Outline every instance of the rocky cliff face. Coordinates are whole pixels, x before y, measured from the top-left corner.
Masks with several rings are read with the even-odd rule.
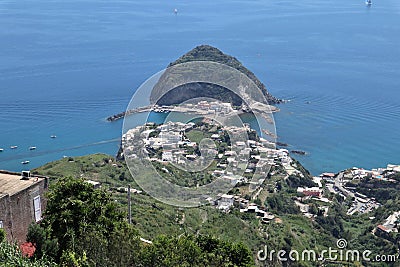
[[[151,97],[152,103],[156,103],[160,105],[167,105],[178,104],[197,97],[208,97],[231,103],[235,106],[239,106],[243,103],[240,97],[223,87],[213,84],[205,83],[201,83],[192,83],[179,86],[164,95],[160,90],[154,90]],[[267,90],[264,84],[249,70],[245,67],[234,57],[225,54],[217,48],[207,45],[198,46],[181,57],[174,62],[170,63],[169,67],[179,64],[194,61],[211,61],[227,65],[238,70],[246,75],[260,88],[269,104],[277,104],[283,101],[271,95]]]

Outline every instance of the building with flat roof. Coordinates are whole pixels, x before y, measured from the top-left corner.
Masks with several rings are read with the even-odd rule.
[[[298,187],[297,192],[300,193],[301,193],[306,196],[310,196],[321,197],[323,193],[323,190],[321,188],[317,187],[310,187],[306,188]]]
[[[45,208],[46,202],[44,198],[44,193],[47,189],[48,185],[48,178],[41,176],[31,176],[30,172],[26,171],[21,173],[10,172],[0,170],[0,228],[4,229],[7,235],[8,240],[20,243],[25,241],[29,225],[33,222],[39,222],[42,218],[42,212]]]

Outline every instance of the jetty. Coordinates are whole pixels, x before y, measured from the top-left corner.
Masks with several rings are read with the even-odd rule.
[[[154,108],[153,106],[143,106],[145,107],[141,107],[133,109],[128,110],[108,117],[107,118],[106,120],[111,122],[116,121],[120,119],[122,119],[126,116],[131,115],[138,113],[149,112],[153,111],[156,112],[166,112],[171,111],[174,109],[171,107]]]

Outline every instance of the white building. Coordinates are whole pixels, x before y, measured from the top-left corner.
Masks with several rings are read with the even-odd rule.
[[[173,156],[172,151],[164,151],[162,154],[162,159],[163,161],[167,161],[172,162],[173,160]]]
[[[234,197],[233,195],[223,194],[219,200],[218,201],[218,209],[227,211],[231,207],[233,206],[234,201]]]
[[[161,139],[163,143],[179,143],[177,142],[182,141],[182,136],[177,132],[161,132],[159,135],[159,139]]]

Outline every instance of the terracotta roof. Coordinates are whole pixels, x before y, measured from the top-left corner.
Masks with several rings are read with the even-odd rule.
[[[389,231],[388,230],[385,226],[381,225],[378,225],[377,228],[385,232]]]

